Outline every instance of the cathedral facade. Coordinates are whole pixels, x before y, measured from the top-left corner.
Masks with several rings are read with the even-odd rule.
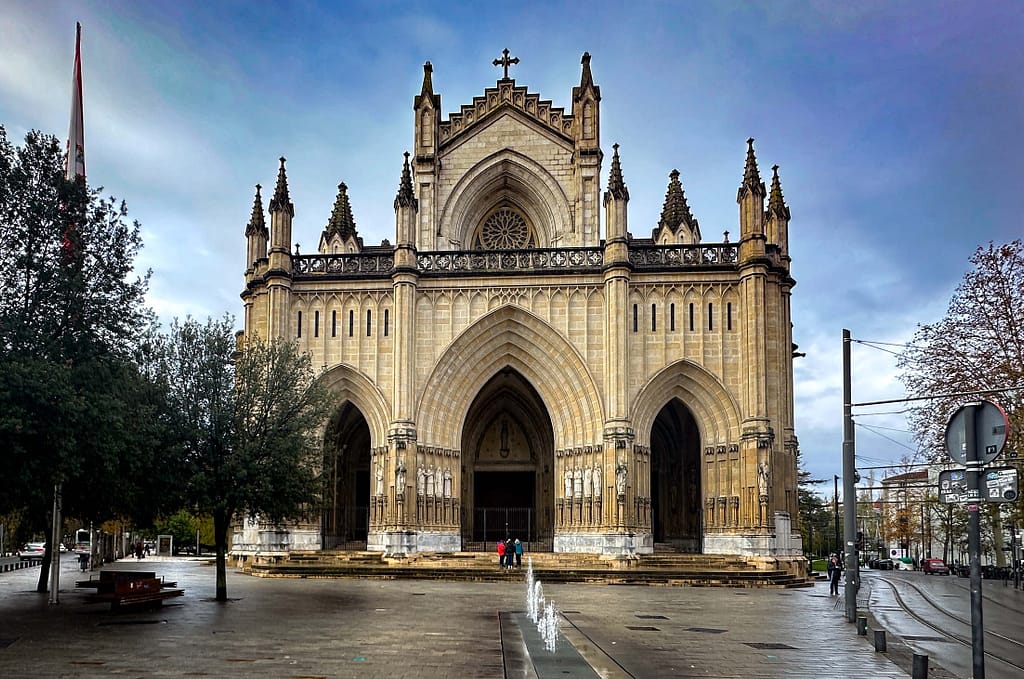
[[[236,550],[283,551],[361,546],[390,553],[463,551],[510,535],[538,549],[609,554],[649,554],[658,543],[681,551],[778,556],[800,555],[799,535],[790,520],[797,512],[796,439],[794,430],[788,220],[776,167],[766,190],[749,139],[738,194],[738,237],[706,242],[688,206],[677,171],[671,171],[660,221],[648,237],[633,237],[628,227],[629,194],[616,144],[604,175],[599,88],[594,82],[587,53],[568,109],[555,106],[510,78],[508,50],[494,63],[505,71],[495,84],[445,118],[428,61],[413,107],[413,153],[406,153],[395,200],[395,242],[365,246],[357,231],[347,188],[342,183],[315,255],[291,250],[293,213],[283,157],[266,220],[259,186],[247,230],[243,335],[296,340],[322,371],[338,402],[323,431],[324,469],[330,484],[321,520],[284,526],[250,526],[236,535]]]

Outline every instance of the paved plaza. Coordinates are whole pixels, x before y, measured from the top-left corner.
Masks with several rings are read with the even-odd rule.
[[[417,581],[270,579],[250,577],[228,570],[228,604],[214,603],[215,568],[196,560],[150,559],[120,562],[107,568],[151,570],[184,588],[186,594],[153,611],[113,612],[105,605],[83,603],[88,592],[73,586],[81,576],[74,564],[63,562],[59,605],[34,592],[38,568],[0,574],[0,677],[13,677],[367,677],[428,679],[434,677],[639,677],[903,677],[908,676],[849,626],[823,583],[800,590],[709,589],[599,585],[551,585],[544,594],[562,612],[561,633],[555,655],[545,650],[525,613],[525,573],[511,574],[507,584]]]

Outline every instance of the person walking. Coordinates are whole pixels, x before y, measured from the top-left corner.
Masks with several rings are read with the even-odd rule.
[[[514,542],[515,566],[517,569],[521,568],[521,564],[523,552],[523,546],[519,538],[516,538]]]
[[[838,596],[839,592],[839,583],[842,572],[842,564],[837,554],[833,553],[830,556],[827,568],[828,577],[830,585],[830,596]]]

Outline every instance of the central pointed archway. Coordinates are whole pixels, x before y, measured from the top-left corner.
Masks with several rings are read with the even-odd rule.
[[[507,366],[485,383],[470,406],[462,436],[463,464],[462,493],[462,526],[464,543],[484,543],[507,538],[517,538],[536,547],[550,543],[553,532],[553,466],[554,437],[550,418],[538,393],[520,373]]]
[[[702,528],[700,436],[696,422],[691,412],[678,398],[674,398],[663,407],[655,419],[651,433],[651,525],[654,542],[668,545],[680,551],[700,552],[702,548]]]
[[[324,549],[345,548],[365,548],[368,534],[370,494],[370,433],[368,423],[360,411],[350,402],[345,402],[337,410],[329,421],[324,434],[325,473],[329,475],[325,508],[322,521],[322,545]]]

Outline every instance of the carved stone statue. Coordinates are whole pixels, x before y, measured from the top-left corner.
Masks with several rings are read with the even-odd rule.
[[[406,474],[407,470],[404,464],[400,462],[396,468],[396,494],[404,494],[406,483]]]
[[[571,499],[573,496],[573,470],[567,467],[565,470],[564,479],[564,495],[565,499]]]
[[[443,494],[444,498],[451,498],[453,490],[453,481],[452,472],[446,468],[443,473]]]
[[[576,469],[574,473],[574,496],[581,498],[583,497],[583,473],[581,469]]]
[[[596,498],[600,498],[602,493],[602,469],[600,465],[595,465],[593,469],[593,496]]]
[[[582,481],[583,487],[583,493],[584,497],[590,497],[592,490],[592,477],[593,471],[589,466],[583,469],[583,477]]]
[[[768,462],[763,460],[757,467],[757,481],[758,491],[760,496],[768,496],[768,489],[770,473]]]
[[[375,495],[380,496],[384,494],[384,467],[383,463],[379,463],[376,468],[375,477],[376,480]]]
[[[431,465],[425,469],[425,492],[427,497],[433,497],[435,484],[434,476],[435,472],[433,467]]]
[[[417,471],[417,494],[421,496],[425,495],[426,487],[426,473],[424,467],[420,464]]]
[[[624,496],[626,491],[627,479],[627,466],[624,464],[619,464],[616,469],[616,491],[619,496]]]

